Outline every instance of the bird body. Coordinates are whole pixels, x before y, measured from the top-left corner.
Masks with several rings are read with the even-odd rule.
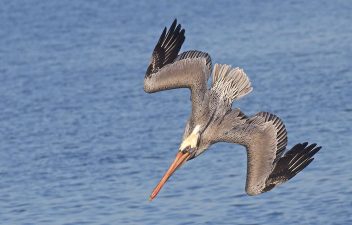
[[[228,65],[215,64],[212,72],[212,63],[210,54],[195,50],[188,51],[178,54],[185,39],[184,31],[175,19],[169,29],[165,28],[162,33],[152,55],[151,61],[146,73],[144,83],[144,90],[149,93],[178,88],[187,88],[191,90],[192,111],[185,128],[183,137],[176,158],[162,179],[152,193],[150,199],[154,199],[162,187],[175,170],[187,161],[201,155],[210,145],[220,142],[236,143],[245,146],[247,153],[247,171],[246,192],[250,195],[256,195],[270,190],[276,186],[290,179],[312,162],[312,156],[321,149],[314,144],[300,143],[289,150],[286,149],[287,141],[287,133],[284,125],[280,118],[268,112],[260,112],[250,117],[246,116],[239,108],[232,108],[232,103],[251,92],[252,88],[249,78],[241,68],[233,68]],[[207,85],[212,73],[211,88]]]

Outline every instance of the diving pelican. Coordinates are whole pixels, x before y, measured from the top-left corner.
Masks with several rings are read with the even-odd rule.
[[[247,152],[247,174],[245,190],[248,195],[257,195],[268,191],[292,178],[306,167],[313,161],[313,157],[321,148],[315,144],[299,143],[289,150],[286,150],[287,140],[287,132],[281,119],[275,115],[268,112],[260,112],[250,117],[246,116],[239,108],[232,109],[233,101],[238,100],[252,91],[250,80],[242,69],[232,67],[228,65],[215,64],[213,69],[211,87],[207,86],[208,80],[211,74],[212,62],[209,54],[196,50],[186,51],[178,54],[185,39],[185,31],[175,19],[169,29],[165,27],[152,53],[151,60],[146,72],[144,82],[144,91],[149,93],[178,88],[190,88],[192,107],[191,114],[187,122],[179,149],[175,159],[151,194],[150,200],[154,199],[170,176],[187,161],[199,156],[211,145],[220,142],[236,143],[245,147]]]

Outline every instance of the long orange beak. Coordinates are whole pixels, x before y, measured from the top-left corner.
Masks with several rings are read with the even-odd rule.
[[[172,174],[189,158],[190,158],[190,153],[188,152],[184,153],[180,152],[178,152],[175,159],[169,168],[160,181],[154,189],[150,196],[149,200],[152,201],[157,195],[163,186]]]

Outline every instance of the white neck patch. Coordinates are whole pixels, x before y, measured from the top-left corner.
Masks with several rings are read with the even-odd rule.
[[[200,125],[196,125],[192,132],[192,134],[196,134],[199,133],[201,126]]]
[[[181,151],[187,147],[190,146],[192,148],[193,148],[197,147],[197,143],[200,136],[200,134],[199,134],[201,126],[199,125],[197,125],[193,130],[191,134],[181,143],[180,149]]]

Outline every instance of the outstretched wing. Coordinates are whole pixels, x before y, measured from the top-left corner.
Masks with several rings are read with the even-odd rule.
[[[192,114],[200,112],[202,108],[201,103],[203,99],[204,95],[207,91],[207,81],[209,77],[211,68],[211,59],[208,53],[193,50],[185,52],[179,55],[178,54],[185,39],[184,33],[184,29],[181,29],[181,25],[175,20],[168,30],[165,28],[161,35],[152,55],[151,62],[147,70],[144,81],[144,90],[149,93],[178,88],[187,88],[191,89],[192,109]]]
[[[247,157],[247,169],[246,192],[250,195],[256,195],[262,193],[266,186],[266,181],[273,169],[276,161],[281,155],[285,149],[287,144],[287,133],[283,122],[275,115],[268,113],[259,113],[247,122],[249,125],[247,132],[249,135],[246,141]]]
[[[256,195],[270,190],[277,185],[282,183],[290,179],[307,166],[312,161],[312,157],[321,147],[315,148],[315,144],[311,145],[307,147],[307,143],[297,145],[291,150],[284,155],[287,143],[287,133],[284,125],[280,118],[270,113],[265,112],[261,112],[250,118],[234,118],[237,124],[234,128],[229,128],[218,137],[217,141],[222,141],[241,144],[245,146],[247,151],[247,169],[246,192],[250,195]]]

